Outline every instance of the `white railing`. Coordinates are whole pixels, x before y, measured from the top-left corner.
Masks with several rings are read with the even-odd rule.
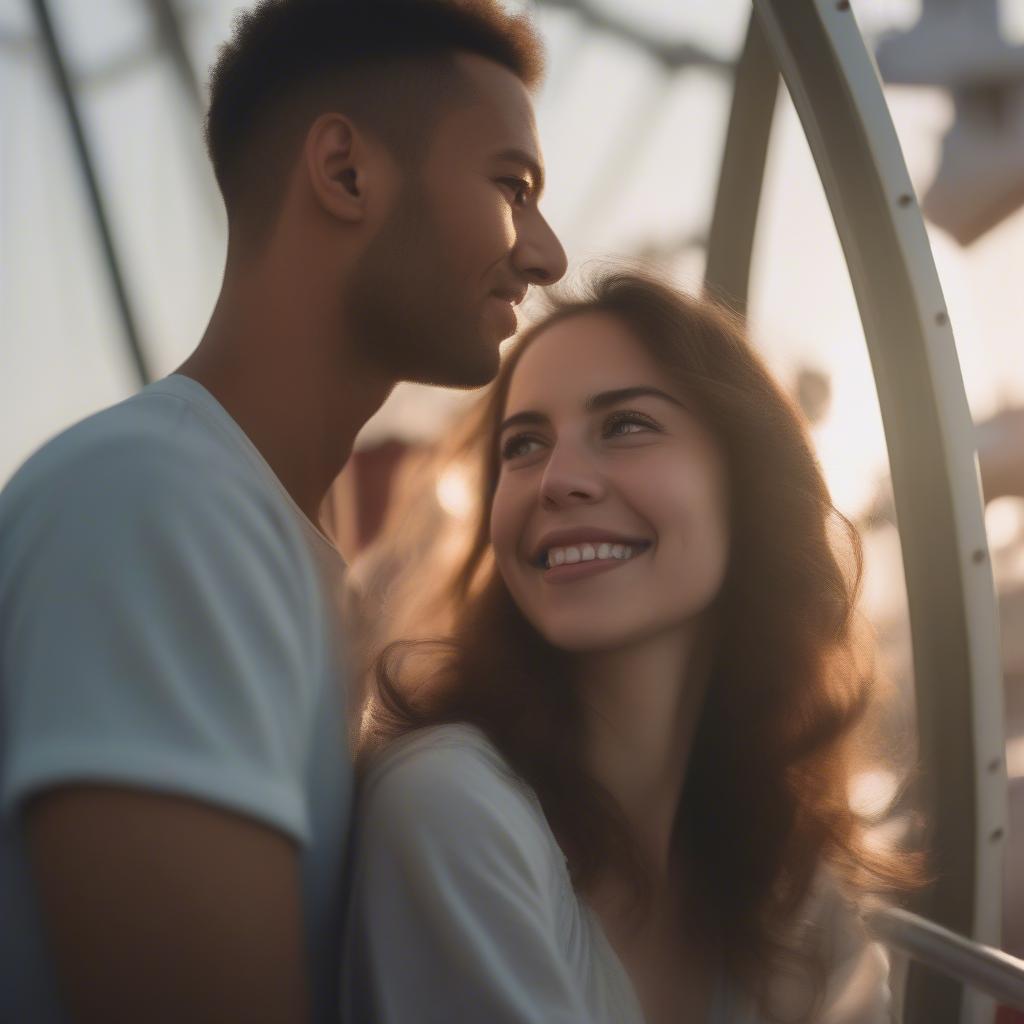
[[[900,951],[919,963],[991,997],[1000,1004],[1024,1011],[1024,962],[1004,952],[966,938],[920,916],[902,909],[888,908],[872,915],[868,923],[873,934],[891,948]]]

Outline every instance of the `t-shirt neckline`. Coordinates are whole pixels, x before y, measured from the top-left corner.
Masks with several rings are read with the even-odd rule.
[[[212,393],[198,381],[180,372],[175,372],[147,386],[146,391],[166,393],[185,400],[198,407],[221,429],[229,435],[261,473],[272,481],[273,485],[293,510],[307,534],[315,538],[316,544],[330,557],[344,565],[344,559],[337,547],[297,504],[263,455],[238,423]]]

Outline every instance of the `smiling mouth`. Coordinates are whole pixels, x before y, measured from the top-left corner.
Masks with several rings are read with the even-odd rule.
[[[525,299],[527,292],[524,290],[520,292],[509,292],[496,291],[491,293],[491,296],[511,305],[516,306],[520,305]]]
[[[647,541],[634,541],[630,542],[612,542],[584,543],[572,545],[554,546],[541,553],[536,563],[538,568],[550,571],[563,567],[590,565],[594,568],[602,567],[610,568],[631,560],[648,549],[652,545]]]

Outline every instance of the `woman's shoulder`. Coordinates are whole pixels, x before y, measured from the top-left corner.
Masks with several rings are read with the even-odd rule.
[[[381,787],[412,786],[421,792],[435,785],[443,785],[448,796],[453,785],[457,788],[485,786],[491,791],[499,791],[509,797],[533,797],[533,791],[515,772],[496,746],[479,727],[469,723],[447,723],[416,729],[390,742],[372,755],[366,764],[361,785],[363,792],[368,794]]]
[[[452,723],[420,728],[393,741],[370,757],[360,782],[359,813],[361,827],[406,843],[455,846],[464,851],[498,841],[515,846],[533,861],[565,861],[552,836],[535,793],[481,729],[468,723]]]
[[[370,778],[408,759],[420,759],[440,751],[457,752],[454,756],[482,758],[508,765],[495,745],[481,728],[469,722],[451,722],[412,729],[383,745],[372,754],[367,763],[366,776]]]

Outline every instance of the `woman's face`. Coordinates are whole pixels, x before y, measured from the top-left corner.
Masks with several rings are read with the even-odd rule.
[[[686,396],[665,381],[665,375],[624,323],[606,313],[577,314],[544,330],[524,353],[512,375],[500,436],[501,469],[491,512],[491,537],[499,569],[517,605],[537,630],[556,647],[577,652],[622,648],[670,630],[682,629],[709,605],[721,587],[728,555],[726,483],[723,460],[710,434],[687,408]]]

